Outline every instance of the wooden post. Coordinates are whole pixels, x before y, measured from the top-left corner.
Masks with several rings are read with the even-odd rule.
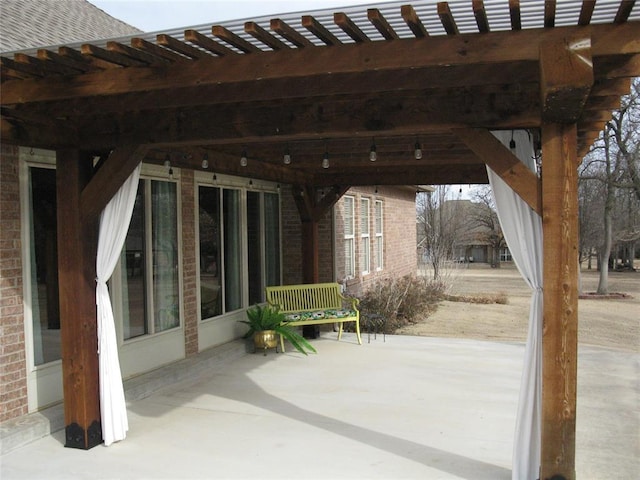
[[[542,159],[543,250],[544,316],[542,345],[543,351],[541,467],[540,480],[575,480],[577,351],[578,289],[578,191],[576,159],[577,151],[577,132],[575,124],[542,123]]]
[[[89,157],[77,150],[63,150],[57,152],[57,194],[59,291],[61,326],[61,350],[62,358],[66,447],[89,449],[103,442],[100,415],[96,308],[95,297],[95,271],[98,229],[98,217],[94,215],[82,218],[81,192],[90,180],[92,164]]]
[[[314,219],[302,220],[302,257],[303,283],[318,283],[319,279],[319,239],[318,222]]]
[[[326,213],[330,211],[333,206],[349,188],[348,186],[332,186],[319,200],[316,195],[318,191],[311,185],[294,185],[292,190],[300,218],[302,223],[301,227],[302,231],[302,257],[303,283],[317,283],[319,279],[319,233],[318,229],[319,223]]]

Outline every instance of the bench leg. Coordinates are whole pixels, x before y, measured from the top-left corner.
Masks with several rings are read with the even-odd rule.
[[[284,336],[280,335],[280,342],[281,352],[283,353],[285,352],[284,341],[283,337]]]
[[[343,322],[339,322],[338,338],[338,342],[341,339],[343,331],[343,327],[344,323]]]
[[[356,320],[355,324],[356,328],[356,331],[358,342],[361,346],[362,345],[362,341],[360,331],[360,327],[359,320]]]

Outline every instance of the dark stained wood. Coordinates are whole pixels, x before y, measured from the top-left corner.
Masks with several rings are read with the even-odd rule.
[[[111,152],[108,158],[101,167],[93,176],[90,181],[83,190],[81,196],[82,203],[81,208],[81,219],[90,219],[99,215],[107,204],[130,175],[133,170],[144,158],[147,151],[147,147],[134,145],[122,146]]]
[[[95,291],[95,271],[98,227],[98,217],[81,219],[81,191],[89,180],[91,172],[90,157],[76,150],[57,151],[57,175],[58,274],[61,329],[61,349],[63,380],[66,447],[89,449],[103,442],[100,422],[99,385]]]
[[[509,9],[510,13],[511,27],[513,31],[518,31],[522,29],[521,20],[520,4],[519,0],[509,0]]]
[[[255,22],[246,22],[244,27],[244,31],[271,48],[271,49],[276,50],[286,49],[289,48],[286,44],[268,32]]]
[[[413,6],[409,5],[402,5],[401,8],[401,16],[416,38],[428,37],[429,35],[426,29],[420,20]]]
[[[582,4],[579,18],[578,25],[589,25],[591,21],[592,16],[596,1],[583,1]]]
[[[575,480],[577,353],[578,299],[578,215],[576,141],[576,125],[544,124],[542,130],[543,238],[543,285],[544,291],[542,352],[542,408],[541,479],[563,478],[569,480]]]
[[[33,65],[23,62],[18,62],[12,59],[5,57],[0,57],[0,66],[9,74],[17,78],[20,78],[24,76],[30,76],[43,77],[47,74],[43,67]]]
[[[454,132],[497,174],[538,214],[542,216],[542,192],[540,179],[487,130],[479,129],[461,129]]]
[[[426,41],[416,39],[343,45],[338,49],[317,48],[293,49],[276,52],[267,52],[254,56],[237,55],[232,58],[214,58],[191,61],[169,67],[160,76],[157,68],[116,68],[106,72],[87,73],[64,81],[49,77],[45,81],[25,80],[14,86],[7,82],[3,89],[3,104],[12,104],[26,97],[33,101],[68,99],[90,93],[97,96],[160,90],[246,82],[260,78],[261,82],[286,78],[292,80],[317,76],[326,79],[328,63],[332,65],[332,75],[357,74],[364,78],[372,72],[396,71],[404,69],[408,72],[423,68],[434,68],[433,81],[440,77],[448,81],[488,84],[510,84],[530,62],[538,62],[541,42],[560,42],[564,37],[571,38],[573,33],[585,34],[584,26],[564,29],[528,30],[504,35],[500,32],[490,32],[477,37],[473,43],[469,43],[464,35],[433,37]],[[625,56],[639,54],[638,29],[630,23],[618,25],[600,25],[590,27],[593,58],[616,51]],[[455,69],[465,66],[473,70],[485,68],[490,75],[465,75],[460,79]]]
[[[338,38],[334,36],[331,32],[318,21],[313,17],[309,15],[303,15],[301,21],[302,26],[306,28],[310,32],[327,45],[337,45],[341,44]]]
[[[155,44],[147,41],[141,38],[132,38],[131,43],[132,47],[149,53],[153,55],[158,56],[170,61],[172,63],[178,62],[183,64],[187,59],[187,58],[173,51]]]
[[[270,28],[288,41],[294,45],[299,48],[311,47],[315,46],[312,42],[302,35],[281,19],[271,19],[270,24]]]
[[[49,74],[70,75],[79,74],[78,70],[46,60],[42,60],[37,57],[32,57],[22,53],[15,53],[14,58],[17,63],[27,64],[42,71],[44,76]]]
[[[554,27],[555,23],[556,4],[556,0],[545,0],[544,19],[544,24],[545,28],[549,28]]]
[[[438,2],[437,9],[438,15],[444,28],[448,35],[455,35],[459,34],[458,28],[449,6],[448,2]]]
[[[319,280],[319,244],[318,225],[322,218],[329,212],[331,208],[348,189],[348,186],[333,186],[317,201],[317,189],[312,185],[308,184],[304,185],[293,185],[292,191],[302,224],[302,257],[303,283],[317,283]]]
[[[245,53],[252,53],[261,51],[258,47],[240,37],[229,30],[222,26],[217,25],[212,27],[212,34],[216,37],[222,40],[240,50]]]
[[[622,0],[619,7],[614,20],[614,23],[623,23],[627,21],[635,4],[635,0]]]
[[[361,30],[346,14],[341,12],[336,12],[338,13],[334,13],[334,22],[348,35],[357,43],[371,41]]]
[[[481,33],[486,33],[490,31],[490,28],[483,0],[473,0],[472,7],[478,28]]]
[[[81,53],[84,55],[89,56],[114,65],[115,66],[131,67],[136,66],[144,66],[146,63],[121,54],[115,51],[106,50],[91,44],[85,44],[81,46]]]
[[[113,69],[119,69],[119,66],[110,62],[104,61],[96,57],[89,55],[83,55],[78,51],[62,45],[58,50],[59,55],[65,58],[78,62],[82,62],[91,65],[92,70],[99,71]]]
[[[236,51],[206,36],[195,30],[189,29],[190,30],[185,30],[184,35],[185,40],[198,46],[218,56],[231,55],[239,54]]]
[[[146,65],[166,65],[172,63],[164,58],[159,56],[153,55],[147,52],[133,48],[115,41],[109,41],[107,44],[107,50],[127,57]]]
[[[562,123],[576,122],[580,117],[594,81],[593,65],[590,39],[581,36],[568,38],[563,41],[543,43],[540,48],[541,92],[542,118],[545,120]]]
[[[381,12],[377,9],[367,9],[367,15],[369,20],[375,27],[382,36],[387,40],[393,40],[399,38],[397,34],[385,18]]]
[[[79,72],[87,72],[96,69],[85,61],[80,61],[69,57],[65,57],[55,52],[45,49],[39,49],[37,52],[37,57],[43,60],[48,60],[53,62],[59,65],[65,66],[78,71]]]
[[[314,220],[302,221],[301,230],[302,228],[302,269],[303,283],[319,283],[319,235],[318,222]]]
[[[192,59],[196,59],[209,58],[210,56],[208,53],[200,49],[194,47],[171,36],[164,34],[157,34],[157,44],[172,50],[179,54],[183,55]]]

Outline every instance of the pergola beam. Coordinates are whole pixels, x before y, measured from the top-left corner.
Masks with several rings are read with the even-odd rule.
[[[538,62],[540,45],[578,35],[591,37],[593,59],[607,54],[630,55],[640,53],[634,23],[624,23],[617,25],[597,25],[586,27],[566,27],[562,29],[539,29],[439,37],[424,39],[403,39],[387,42],[367,42],[330,48],[293,49],[217,58],[203,58],[196,62],[182,62],[178,65],[149,68],[117,68],[65,78],[28,79],[4,82],[3,87],[3,104],[19,104],[28,101],[49,101],[71,99],[77,97],[114,95],[137,92],[218,85],[256,81],[263,82],[284,78],[303,80],[321,76],[329,80],[340,74],[364,74],[371,72],[409,70],[431,67],[451,67],[469,65],[504,65],[515,62]],[[494,81],[500,83],[499,75],[506,75],[504,83],[510,83],[511,70],[501,73],[500,68],[494,68]],[[331,72],[327,72],[326,65],[332,65]]]
[[[594,82],[593,63],[591,52],[591,42],[589,37],[581,36],[576,36],[557,41],[542,43],[540,48],[541,92],[542,119],[549,122],[568,123],[575,123],[580,117]]]

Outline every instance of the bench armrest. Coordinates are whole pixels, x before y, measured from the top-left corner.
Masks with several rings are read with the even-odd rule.
[[[357,311],[358,310],[357,306],[359,305],[360,301],[358,298],[345,296],[341,293],[339,293],[339,297],[343,300],[351,303],[352,309]]]

